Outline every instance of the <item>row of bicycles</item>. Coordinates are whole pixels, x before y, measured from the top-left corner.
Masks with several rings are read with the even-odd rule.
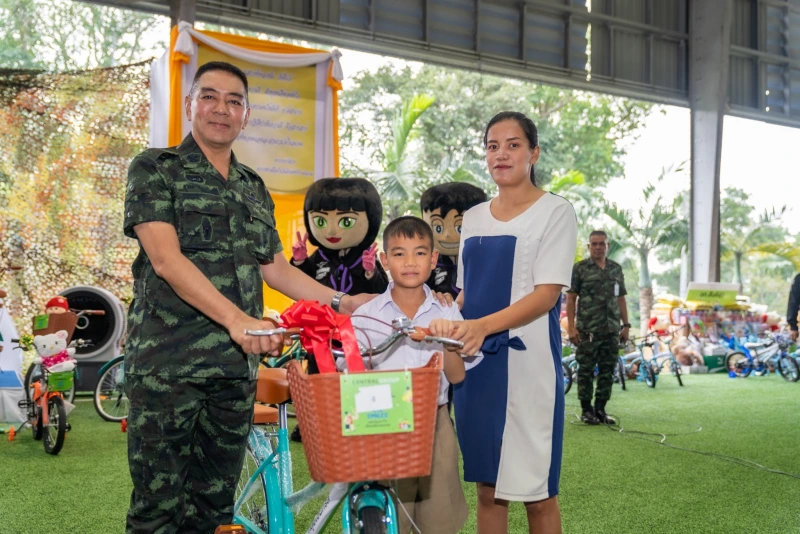
[[[788,382],[797,382],[800,378],[800,354],[789,350],[795,347],[787,332],[766,332],[758,336],[751,335],[743,338],[727,332],[723,325],[719,325],[718,335],[711,343],[723,347],[726,351],[724,365],[729,376],[743,378],[751,375],[762,376],[775,372]],[[674,376],[679,386],[683,386],[683,373],[681,364],[676,358],[672,348],[674,332],[661,333],[651,332],[638,339],[638,343],[631,341],[620,345],[620,353],[614,371],[614,382],[620,385],[621,389],[626,390],[626,380],[634,379],[654,389],[662,372],[667,372]],[[577,377],[579,365],[574,355],[575,347],[568,343],[564,345],[571,354],[562,359],[565,393],[569,392]],[[703,345],[695,332],[690,337],[697,347]]]

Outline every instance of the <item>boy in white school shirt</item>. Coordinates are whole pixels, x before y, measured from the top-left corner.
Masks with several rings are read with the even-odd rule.
[[[399,341],[385,353],[372,357],[373,368],[383,370],[401,369],[424,366],[435,352],[443,352],[444,362],[440,385],[431,476],[387,482],[395,491],[399,534],[412,533],[411,519],[423,534],[456,534],[461,528],[469,514],[462,488],[458,468],[458,444],[447,406],[448,384],[461,382],[465,375],[465,364],[461,356],[455,352],[446,350],[442,345],[416,342],[406,338]],[[391,324],[392,320],[404,316],[410,318],[414,326],[428,327],[435,336],[448,337],[454,329],[453,321],[463,321],[458,306],[441,305],[425,283],[437,264],[438,254],[433,247],[433,235],[430,226],[422,219],[407,216],[393,220],[384,230],[381,262],[393,279],[387,291],[356,310],[352,317],[357,339],[364,346],[375,346],[387,338],[392,328],[376,320]]]

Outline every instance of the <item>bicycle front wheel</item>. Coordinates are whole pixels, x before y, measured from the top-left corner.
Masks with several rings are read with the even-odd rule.
[[[123,366],[124,362],[121,358],[118,362],[108,367],[102,375],[99,380],[94,393],[94,405],[98,414],[106,421],[114,421],[118,422],[127,417],[129,409],[129,400],[124,390],[124,370]]]
[[[241,495],[246,492],[244,499],[235,514],[245,517],[251,521],[259,528],[265,532],[269,532],[269,514],[266,490],[266,482],[263,474],[258,477],[248,489],[247,483],[260,465],[259,455],[248,444],[241,473],[233,501],[237,503]]]
[[[44,445],[45,451],[49,454],[55,455],[59,453],[63,445],[65,437],[67,424],[66,417],[66,412],[63,399],[59,395],[54,395],[48,399],[48,423],[46,426],[44,436]]]
[[[779,358],[777,366],[779,374],[786,380],[790,382],[797,382],[800,377],[800,366],[795,359],[787,355],[784,355]]]
[[[564,364],[562,364],[563,371],[564,391],[565,396],[569,392],[573,384],[573,380],[572,375],[568,366]]]
[[[616,372],[618,376],[618,380],[622,390],[626,390],[625,376],[626,370],[624,360],[619,356],[617,364]]]
[[[725,360],[725,366],[728,371],[737,377],[747,377],[752,370],[752,366],[746,355],[741,352],[738,351],[728,354]]]
[[[361,509],[359,513],[359,522],[361,526],[360,533],[363,534],[386,534],[387,530],[382,509],[370,506]]]
[[[656,385],[656,377],[652,365],[648,362],[643,361],[640,365],[639,369],[642,379],[648,387],[654,388]]]

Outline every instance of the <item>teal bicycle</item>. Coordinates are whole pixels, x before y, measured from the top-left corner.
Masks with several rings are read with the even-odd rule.
[[[247,449],[241,476],[237,486],[234,509],[234,522],[243,526],[251,534],[295,534],[294,513],[313,498],[324,493],[329,488],[325,483],[313,482],[295,493],[293,487],[288,430],[288,415],[287,406],[291,401],[286,368],[262,368],[259,372],[254,425],[248,439]],[[342,509],[342,532],[348,534],[397,534],[397,512],[391,494],[391,489],[374,481],[334,484],[327,499],[307,532],[313,534],[326,531],[336,511]],[[416,341],[435,342],[454,349],[462,348],[464,344],[451,339],[432,336],[422,329],[412,327],[409,319],[403,317],[392,322],[393,333],[376,347],[359,347],[362,357],[375,356],[385,352],[401,338],[410,337]],[[247,331],[251,335],[283,335],[294,340],[299,337],[301,328],[277,328],[270,330]],[[343,350],[332,348],[331,352],[336,359],[345,357]],[[300,355],[295,351],[286,356],[295,358]]]

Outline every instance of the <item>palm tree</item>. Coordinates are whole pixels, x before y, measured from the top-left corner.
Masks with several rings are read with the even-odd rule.
[[[639,264],[639,282],[641,328],[644,332],[653,304],[653,292],[649,266],[650,253],[658,248],[673,244],[680,239],[687,239],[682,233],[684,225],[680,224],[682,218],[677,199],[672,205],[665,204],[662,195],[657,193],[655,185],[649,184],[643,191],[643,201],[638,210],[622,210],[614,204],[605,204],[604,213],[616,223],[616,232],[612,232],[613,239],[622,247],[636,253]],[[667,174],[673,173],[672,169],[663,169],[655,183],[661,182]],[[683,167],[679,167],[673,172],[680,172]]]
[[[423,169],[414,153],[408,150],[409,143],[415,138],[415,124],[420,117],[435,101],[435,97],[419,94],[414,96],[411,100],[404,103],[392,122],[392,138],[383,149],[383,170],[374,175],[373,180],[384,202],[387,222],[391,221],[409,210],[418,197],[417,192],[419,179],[423,178]]]
[[[786,230],[775,224],[787,210],[785,206],[779,209],[765,210],[756,220],[748,216],[745,224],[726,225],[720,231],[721,259],[725,261],[732,261],[734,270],[732,282],[737,283],[741,291],[744,285],[742,274],[742,259],[751,255],[772,256],[792,263],[796,268],[800,268],[800,247],[786,242]]]

